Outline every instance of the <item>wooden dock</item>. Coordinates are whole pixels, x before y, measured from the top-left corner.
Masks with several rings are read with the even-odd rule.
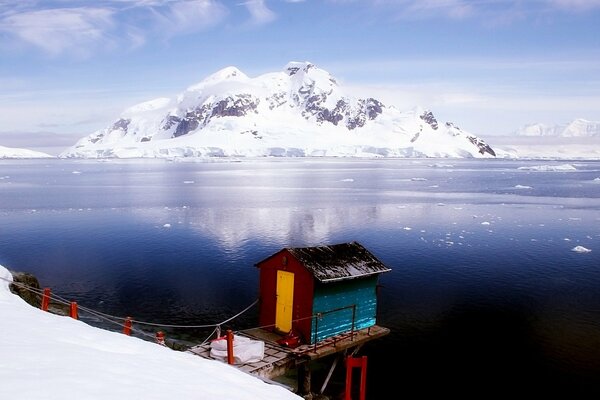
[[[283,336],[263,329],[254,329],[235,334],[245,336],[251,339],[263,341],[265,345],[264,357],[260,362],[235,365],[238,369],[261,378],[269,380],[279,377],[300,366],[304,366],[310,362],[333,354],[346,352],[351,349],[358,348],[369,341],[385,336],[391,331],[387,328],[376,325],[352,332],[343,333],[314,344],[305,344],[292,349],[281,345],[276,342]],[[210,356],[210,343],[194,346],[186,351],[208,359],[215,359]]]

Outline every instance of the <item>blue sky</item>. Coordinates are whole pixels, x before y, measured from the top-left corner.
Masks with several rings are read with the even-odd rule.
[[[352,94],[372,96],[405,110],[420,106],[431,109],[440,121],[450,121],[483,138],[511,132],[529,122],[563,123],[579,117],[599,121],[600,117],[600,0],[251,0],[245,1],[187,0],[0,0],[0,145],[34,148],[59,133],[68,147],[76,139],[108,125],[128,106],[157,97],[173,96],[217,70],[233,64],[250,76],[280,70],[289,61],[310,61],[332,73]]]

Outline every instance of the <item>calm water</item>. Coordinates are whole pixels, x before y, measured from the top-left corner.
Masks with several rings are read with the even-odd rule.
[[[0,161],[0,264],[12,270],[31,272],[56,293],[106,313],[171,324],[200,324],[220,322],[256,300],[259,276],[254,264],[282,248],[359,241],[394,271],[381,276],[379,324],[391,328],[392,334],[362,349],[369,358],[368,398],[385,398],[383,391],[397,393],[391,398],[420,397],[437,394],[466,396],[568,394],[572,397],[600,394],[600,162],[569,161],[576,171],[560,171],[565,161],[445,160],[247,160],[240,162],[98,161]],[[199,342],[211,331],[170,329],[167,336]],[[255,308],[228,326],[240,330],[257,325]],[[593,250],[587,254],[570,251],[577,245]],[[85,322],[102,326],[102,322],[86,317]],[[542,166],[560,170],[537,171]]]

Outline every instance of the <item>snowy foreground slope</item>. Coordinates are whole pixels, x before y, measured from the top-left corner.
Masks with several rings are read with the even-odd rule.
[[[44,312],[31,306],[9,291],[8,282],[0,279],[0,324],[2,336],[0,343],[0,399],[86,400],[91,399],[142,399],[146,400],[185,399],[272,400],[301,399],[282,387],[269,384],[220,362],[208,360],[186,353],[174,351],[165,347],[121,334],[95,328],[73,319]],[[0,265],[0,278],[12,279],[11,274]]]
[[[41,158],[54,158],[54,156],[41,152],[26,149],[5,147],[0,145],[0,159],[18,159]]]
[[[334,77],[309,62],[291,62],[281,71],[250,78],[235,67],[224,68],[189,88],[175,98],[159,98],[129,108],[110,126],[81,139],[58,156],[65,158],[146,157],[266,156],[427,157],[495,157],[494,150],[481,139],[462,130],[452,123],[439,123],[431,112],[421,109],[402,112],[373,98],[356,99],[347,96]]]

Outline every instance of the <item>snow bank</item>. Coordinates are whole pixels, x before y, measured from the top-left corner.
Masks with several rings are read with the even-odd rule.
[[[48,313],[32,307],[10,292],[7,281],[0,279],[0,312],[2,339],[0,343],[0,399],[42,399],[46,400],[127,399],[161,400],[168,399],[241,399],[248,400],[267,399],[280,400],[301,398],[282,387],[270,385],[235,368],[217,361],[207,360],[189,353],[180,352],[136,338],[92,327],[80,321]],[[0,265],[0,278],[12,279],[11,274]]]

